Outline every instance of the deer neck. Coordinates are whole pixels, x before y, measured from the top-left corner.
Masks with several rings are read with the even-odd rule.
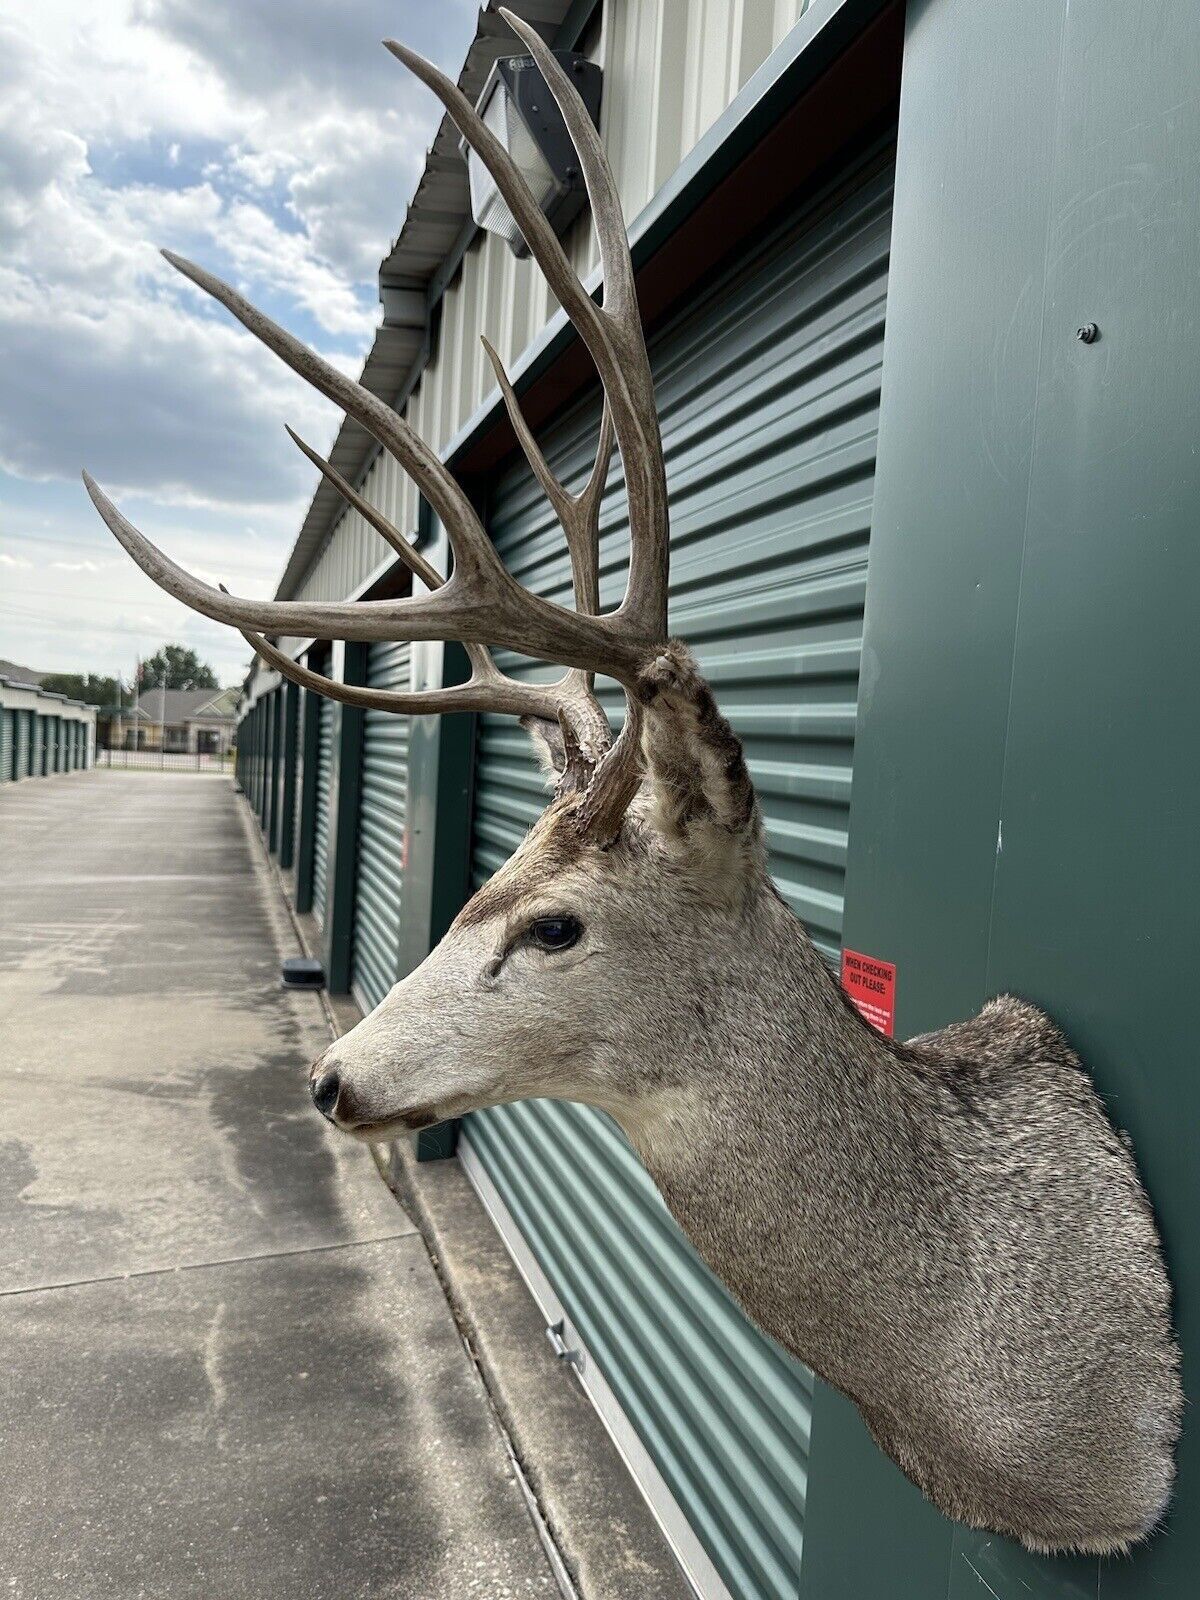
[[[799,922],[767,886],[751,922],[762,935],[741,948],[722,976],[721,1004],[711,1008],[706,1027],[690,1041],[693,1057],[679,1081],[632,1104],[609,1107],[638,1151],[670,1209],[711,1268],[730,1286],[757,1322],[847,1389],[854,1387],[845,1352],[865,1306],[878,1304],[889,1261],[912,1260],[914,1162],[922,1163],[923,1085],[896,1049],[856,1017]]]

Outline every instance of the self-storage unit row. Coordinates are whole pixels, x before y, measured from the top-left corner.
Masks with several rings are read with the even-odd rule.
[[[1200,150],[1189,7],[1167,0],[1149,27],[1117,0],[1026,0],[1000,11],[959,0],[818,0],[812,5],[539,4],[521,7],[560,48],[581,48],[603,71],[600,125],[627,207],[663,437],[671,511],[670,627],[690,644],[742,742],[762,805],[774,883],[832,965],[847,946],[896,966],[895,1031],[906,1036],[973,1014],[992,993],[1025,993],[1065,1027],[1133,1141],[1165,1236],[1190,1393],[1200,1340],[1195,1048],[1178,977],[1200,960],[1200,928],[1181,888],[1200,872],[1194,809],[1200,746],[1186,734],[1200,551],[1189,510],[1200,498],[1193,374],[1200,359],[1200,301],[1192,270],[1200,197],[1182,178]],[[569,1381],[583,1381],[702,1600],[972,1600],[1189,1598],[1200,1553],[1200,1436],[1188,1414],[1169,1528],[1120,1562],[1044,1557],[942,1518],[873,1443],[854,1407],[758,1331],[691,1249],[616,1123],[582,1104],[537,1099],[479,1111],[417,1154],[457,1153],[539,1302]],[[297,906],[315,912],[329,973],[368,1010],[423,957],[463,900],[509,857],[546,801],[545,782],[514,719],[398,717],[298,696],[289,738],[276,674],[255,672],[242,735],[272,774],[249,793],[274,849],[295,848]],[[381,279],[386,318],[362,375],[458,472],[509,572],[537,595],[571,603],[563,535],[531,477],[476,346],[479,331],[500,343],[542,451],[566,484],[579,489],[592,466],[601,400],[572,329],[496,237],[472,229],[455,137],[443,128]],[[280,583],[280,598],[390,599],[409,581],[363,518],[322,487]],[[422,642],[339,646],[297,639],[285,649],[354,684],[421,691],[460,679],[455,652]],[[447,536],[391,462],[347,423],[332,450],[337,467],[434,562],[449,565]],[[628,542],[620,457],[610,467],[601,516],[601,605],[621,600]],[[504,41],[486,13],[462,76],[474,98]],[[571,260],[586,270],[596,252],[586,212],[563,239]],[[498,664],[518,679],[551,671],[497,649]]]
[[[89,766],[94,755],[96,709],[39,687],[33,680],[0,677],[0,783],[75,771]]]

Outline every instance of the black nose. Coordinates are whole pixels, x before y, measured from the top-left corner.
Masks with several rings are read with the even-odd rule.
[[[330,1117],[337,1102],[340,1090],[340,1080],[336,1069],[330,1069],[313,1079],[310,1086],[311,1096],[316,1107],[323,1116]]]

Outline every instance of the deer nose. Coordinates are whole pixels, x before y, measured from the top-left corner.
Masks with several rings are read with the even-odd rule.
[[[315,1106],[322,1115],[332,1120],[332,1114],[338,1100],[341,1087],[339,1075],[336,1069],[328,1069],[311,1080],[310,1091]]]

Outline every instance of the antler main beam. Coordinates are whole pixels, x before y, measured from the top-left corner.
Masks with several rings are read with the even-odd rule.
[[[85,472],[84,483],[97,511],[132,558],[157,585],[194,610],[239,629],[280,635],[365,641],[398,639],[497,643],[532,657],[586,670],[607,672],[622,682],[633,680],[645,659],[649,640],[639,645],[611,627],[610,617],[590,617],[567,611],[523,590],[506,572],[495,589],[464,577],[457,568],[448,583],[430,595],[361,602],[256,601],[226,594],[188,573],[145,538]]]
[[[255,337],[374,436],[403,466],[448,533],[454,568],[445,579],[382,513],[296,434],[290,435],[336,490],[381,535],[428,592],[397,599],[356,602],[259,601],[233,596],[190,575],[144,537],[85,472],[84,481],[101,517],[137,564],[164,590],[200,613],[237,628],[261,657],[296,682],[348,704],[405,712],[488,710],[563,722],[565,743],[594,768],[579,814],[598,823],[596,836],[612,837],[638,781],[638,680],[666,639],[668,536],[666,482],[651,373],[637,306],[633,269],[619,199],[598,133],[571,82],[538,35],[523,21],[501,12],[537,63],[562,113],[584,175],[600,250],[605,302],[598,305],[585,288],[518,169],[457,86],[405,46],[389,41],[387,47],[433,91],[492,175],[540,268],[595,361],[605,396],[595,463],[583,491],[572,495],[554,475],[535,441],[496,353],[484,340],[518,440],[562,525],[571,561],[574,611],[528,592],[507,572],[467,495],[435,453],[392,408],[310,350],[214,275],[168,251],[162,253],[173,266],[229,310]],[[466,685],[404,693],[336,683],[289,659],[266,635],[357,640],[461,641],[467,651],[473,674]],[[616,611],[599,615],[598,535],[600,510],[614,439],[621,451],[628,502],[631,553],[625,597]],[[506,677],[491,658],[495,644],[569,669],[555,685],[531,685]],[[596,672],[614,678],[625,687],[629,713],[616,746],[590,684]]]
[[[434,66],[397,41],[385,40],[385,46],[431,89],[492,176],[544,276],[576,328],[595,362],[610,409],[626,475],[630,528],[630,562],[626,595],[616,615],[640,635],[662,639],[666,634],[668,527],[666,482],[652,379],[637,302],[631,257],[619,197],[599,135],[580,98],[551,51],[529,25],[502,7],[499,13],[529,49],[561,111],[580,160],[600,250],[605,299],[602,308],[590,297],[514,162],[459,88]]]

